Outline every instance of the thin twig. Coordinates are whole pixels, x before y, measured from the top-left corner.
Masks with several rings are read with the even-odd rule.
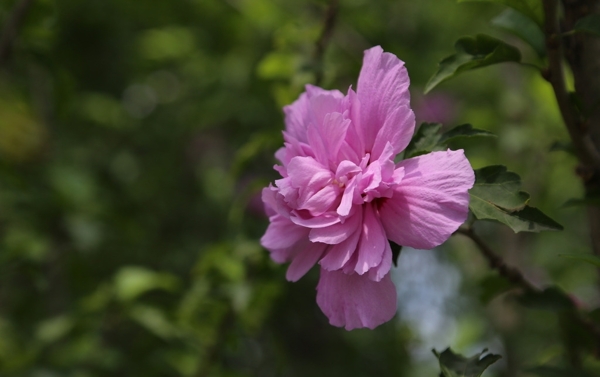
[[[22,0],[16,4],[5,25],[0,36],[0,66],[4,65],[8,60],[11,54],[15,38],[16,39],[18,30],[22,24],[34,0]]]
[[[545,17],[545,30],[547,54],[549,64],[545,76],[552,86],[558,105],[561,114],[574,146],[576,154],[581,162],[586,165],[593,167],[594,170],[600,170],[600,154],[594,145],[589,135],[583,131],[583,126],[581,120],[570,102],[564,75],[563,62],[561,30],[558,15],[558,8],[559,4],[558,0],[543,0],[543,5]]]
[[[316,43],[314,58],[315,70],[315,85],[320,85],[323,79],[324,72],[323,65],[323,59],[326,47],[332,36],[337,17],[339,4],[339,0],[331,0],[327,9],[325,16],[323,29],[319,38]]]
[[[520,286],[529,292],[538,293],[543,291],[531,283],[524,276],[518,269],[507,265],[501,257],[497,254],[478,236],[474,232],[471,228],[460,228],[455,232],[470,238],[477,246],[483,255],[488,261],[491,268],[497,270],[501,276],[511,282]],[[596,345],[596,351],[600,353],[600,327],[578,311],[575,302],[571,297],[567,296],[573,303],[573,318],[583,328],[594,338]],[[594,355],[599,359],[600,356]]]
[[[484,256],[488,261],[491,268],[497,270],[499,274],[511,282],[520,286],[530,291],[539,291],[539,289],[529,282],[518,269],[508,266],[501,257],[494,252],[481,238],[474,233],[472,229],[459,228],[456,233],[464,235],[471,239],[478,247]]]

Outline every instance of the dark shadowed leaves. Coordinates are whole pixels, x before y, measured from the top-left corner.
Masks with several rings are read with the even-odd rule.
[[[490,132],[484,130],[472,128],[474,127],[470,124],[464,124],[455,127],[442,134],[441,137],[440,142],[443,143],[456,140],[461,138],[480,137],[496,137],[496,135]]]
[[[476,181],[474,186],[470,191],[470,202],[469,207],[478,220],[495,220],[508,226],[516,233],[524,231],[529,232],[536,232],[554,230],[563,230],[562,226],[536,208],[528,206],[529,194],[520,190],[521,184],[520,178],[517,174],[507,171],[504,166],[497,165],[475,170]]]
[[[491,2],[503,4],[516,10],[520,12],[534,21],[539,25],[543,25],[544,21],[544,17],[542,4],[542,0],[458,0],[458,2]]]
[[[542,366],[531,368],[525,371],[526,375],[542,377],[592,377],[592,374],[581,370],[572,368],[564,367]]]
[[[439,84],[463,72],[470,70],[504,62],[520,62],[521,55],[518,49],[500,40],[484,34],[479,34],[474,37],[464,37],[459,39],[455,44],[455,49],[456,53],[442,60],[439,64],[438,70],[430,79],[426,85],[425,89],[425,93],[427,93]]]
[[[540,26],[531,19],[519,12],[513,9],[507,9],[492,20],[492,24],[505,30],[517,36],[532,47],[540,57],[545,56],[545,38]]]
[[[574,305],[570,298],[560,289],[556,287],[550,287],[540,292],[534,292],[530,291],[526,292],[520,296],[518,298],[519,303],[528,308],[533,309],[556,311],[564,311],[573,309]]]
[[[482,137],[495,137],[496,135],[487,131],[473,128],[470,124],[459,125],[443,133],[439,133],[442,128],[442,124],[438,123],[422,123],[418,130],[413,137],[405,152],[405,158],[413,157],[438,150],[444,150],[448,147],[447,143],[461,138]]]
[[[592,14],[582,18],[576,22],[573,28],[574,31],[590,33],[595,35],[600,36],[600,15],[596,14]]]
[[[501,276],[496,274],[492,274],[485,277],[478,285],[480,290],[479,293],[479,298],[482,303],[486,304],[499,295],[508,291],[514,287],[507,279]]]
[[[486,354],[488,350],[484,350],[480,353],[468,358],[461,355],[457,355],[448,348],[441,353],[438,353],[434,348],[433,352],[438,359],[442,373],[441,374],[442,377],[479,377],[491,365],[501,358],[501,355],[490,354]]]
[[[596,256],[592,254],[574,253],[568,253],[564,254],[559,254],[560,257],[566,258],[573,259],[589,263],[595,266],[600,267],[600,257]]]

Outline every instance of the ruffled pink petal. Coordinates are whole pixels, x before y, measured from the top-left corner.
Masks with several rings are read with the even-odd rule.
[[[350,260],[353,256],[357,248],[361,233],[361,229],[363,216],[363,211],[360,209],[347,218],[344,224],[349,228],[346,229],[353,229],[348,236],[341,242],[334,245],[329,248],[324,256],[319,263],[325,269],[329,271],[337,270],[343,268]],[[355,262],[351,267],[350,272],[356,264]]]
[[[310,230],[295,224],[288,219],[280,215],[275,215],[270,218],[270,223],[265,233],[260,240],[262,246],[269,250],[278,249],[282,249],[290,247],[300,240],[307,237]]]
[[[302,93],[297,100],[283,108],[285,115],[286,132],[295,139],[300,142],[306,142],[306,129],[311,116],[310,103],[307,93]]]
[[[323,188],[303,202],[298,204],[298,208],[307,210],[314,216],[318,216],[328,211],[333,204],[336,203],[340,189],[339,187],[328,185]]]
[[[310,269],[319,259],[323,254],[328,245],[320,243],[313,243],[308,241],[306,242],[302,242],[299,246],[303,248],[297,252],[287,270],[286,275],[286,280],[294,282],[298,280],[307,273]]]
[[[355,211],[354,214],[345,219],[344,223],[338,223],[328,227],[320,228],[315,228],[310,231],[309,238],[312,242],[320,242],[332,245],[338,244],[356,233],[360,233],[360,224],[362,217],[361,211]]]
[[[402,150],[408,145],[414,131],[414,121],[409,120],[412,112],[409,108],[410,96],[408,89],[409,79],[404,63],[391,53],[384,53],[381,47],[377,46],[365,51],[362,68],[359,76],[357,93],[360,104],[360,128],[364,142],[365,151],[369,152],[374,151],[375,144],[381,129],[386,128],[381,133],[380,138],[390,137],[393,139],[387,139],[398,151]],[[377,153],[384,145],[377,144]],[[395,126],[399,130],[394,130]]]
[[[341,221],[339,216],[327,213],[316,217],[301,217],[296,214],[292,214],[290,218],[291,221],[298,225],[309,228],[322,228],[330,226],[338,223]]]
[[[362,232],[357,251],[358,255],[357,263],[354,270],[361,275],[370,269],[377,266],[381,263],[386,246],[389,245],[387,238],[382,225],[378,218],[373,205],[369,203],[363,206],[364,210],[363,215]]]
[[[390,111],[382,126],[377,133],[371,154],[373,159],[378,159],[384,151],[387,144],[392,146],[394,156],[406,148],[413,135],[415,127],[415,117],[413,111],[407,106],[400,106]]]
[[[368,272],[368,278],[374,281],[379,281],[387,275],[390,270],[392,262],[392,253],[391,248],[389,242],[386,241],[385,248],[381,262],[377,267],[371,268]]]
[[[474,173],[462,150],[456,151],[449,150],[420,156],[400,162],[397,167],[404,167],[404,176],[395,189],[392,197],[383,201],[379,209],[380,218],[385,229],[388,238],[398,244],[419,249],[431,249],[445,242],[450,236],[467,219],[469,199],[468,191],[474,184]]]
[[[345,137],[347,129],[350,124],[350,120],[345,118],[341,113],[329,113],[324,116],[322,123],[318,123],[308,129],[307,137],[317,159],[320,163],[333,169],[337,168],[338,158],[338,153]]]
[[[328,271],[322,268],[319,282],[317,288],[317,302],[320,308],[329,319],[330,324],[339,327],[343,327],[347,330],[366,327],[372,329],[391,319],[396,311],[396,291],[389,274],[378,282],[371,280],[366,276],[355,274],[346,274],[340,271]]]

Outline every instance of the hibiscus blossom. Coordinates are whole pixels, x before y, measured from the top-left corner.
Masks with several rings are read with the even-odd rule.
[[[320,278],[317,288],[317,303],[332,325],[351,329],[364,327],[373,328],[391,319],[396,311],[396,292],[389,273],[392,262],[392,253],[388,239],[400,245],[421,249],[431,249],[443,243],[467,219],[469,198],[468,193],[474,182],[474,173],[462,150],[435,152],[394,163],[395,156],[407,147],[414,132],[415,124],[414,115],[409,106],[409,77],[402,61],[378,47],[366,50],[356,92],[350,88],[345,96],[337,90],[330,91],[309,85],[299,99],[284,108],[285,116],[284,147],[275,153],[281,164],[274,167],[283,177],[263,190],[262,197],[271,223],[261,241],[276,263],[291,262],[286,275],[289,281],[297,281],[317,262],[320,266]]]

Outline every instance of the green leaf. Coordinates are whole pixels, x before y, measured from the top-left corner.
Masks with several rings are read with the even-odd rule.
[[[441,376],[446,377],[479,377],[491,365],[501,358],[501,355],[490,354],[486,354],[487,349],[469,358],[456,354],[448,348],[440,354],[435,349],[431,351],[437,356],[442,373]]]
[[[478,284],[480,288],[479,297],[480,301],[484,304],[486,304],[499,295],[510,290],[515,286],[505,278],[499,275],[495,274],[493,275],[489,275],[486,277]]]
[[[524,232],[557,231],[564,230],[562,226],[536,208],[527,206],[520,211],[514,212],[510,212],[494,206],[482,201],[478,198],[471,196],[471,202],[469,207],[478,220],[494,220],[502,223],[510,227],[515,233]]]
[[[521,179],[516,173],[508,172],[505,166],[497,165],[482,168],[475,171],[475,185],[470,191],[471,196],[508,211],[517,211],[523,209],[529,200],[529,194],[520,190],[521,186]]]
[[[534,292],[528,291],[518,297],[518,302],[527,308],[554,311],[563,311],[573,309],[574,305],[570,298],[563,291],[556,287],[550,287],[540,292]]]
[[[591,192],[587,192],[583,198],[570,199],[562,205],[564,207],[570,207],[593,206],[600,206],[600,193],[596,190]]]
[[[438,123],[422,123],[406,149],[404,154],[405,158],[409,158],[438,150],[443,150],[447,148],[447,143],[461,138],[480,137],[495,137],[496,135],[487,131],[473,128],[471,124],[465,124],[457,126],[443,133],[439,133],[442,128],[442,124]]]
[[[568,253],[564,254],[559,254],[559,257],[574,259],[586,262],[594,265],[598,267],[600,267],[600,257],[597,256],[592,254],[574,253]]]
[[[441,139],[439,132],[443,125],[439,123],[422,123],[413,137],[405,151],[405,158],[409,158],[430,152],[439,147],[439,143]]]
[[[534,207],[527,206],[529,199],[529,194],[520,190],[521,186],[520,178],[516,173],[508,172],[504,166],[497,165],[483,168],[475,171],[476,180],[473,188],[469,191],[470,197],[469,208],[478,220],[492,220],[500,222],[508,226],[516,233],[523,231],[534,232],[557,230],[563,230],[562,226]]]
[[[455,127],[447,131],[441,135],[440,143],[443,143],[451,141],[462,138],[479,137],[496,137],[496,135],[488,131],[473,128],[472,124],[464,124]]]
[[[179,281],[176,276],[166,273],[158,273],[142,267],[132,266],[128,266],[120,269],[115,276],[115,289],[118,299],[122,301],[129,301],[134,299],[150,290],[159,289],[170,291],[176,290],[179,285]]]
[[[574,31],[590,33],[595,35],[600,36],[600,14],[591,14],[578,20],[575,24],[573,28]]]
[[[456,42],[455,47],[456,53],[442,60],[439,64],[438,70],[430,79],[426,85],[425,94],[442,82],[454,77],[463,72],[470,70],[504,62],[520,62],[521,55],[518,49],[500,40],[484,34],[479,34],[474,37],[465,37],[461,38]]]
[[[539,25],[542,26],[544,22],[544,15],[543,11],[542,0],[458,0],[459,3],[464,2],[490,2],[499,3],[505,5],[514,9],[520,12],[524,15],[528,17]]]
[[[592,375],[587,372],[578,369],[547,366],[539,366],[533,368],[527,369],[525,372],[530,375],[534,375],[540,377],[592,377]]]
[[[515,35],[531,46],[535,50],[539,57],[543,57],[546,53],[545,42],[545,37],[539,25],[532,20],[521,13],[513,9],[507,9],[491,21],[493,25],[503,29]]]

